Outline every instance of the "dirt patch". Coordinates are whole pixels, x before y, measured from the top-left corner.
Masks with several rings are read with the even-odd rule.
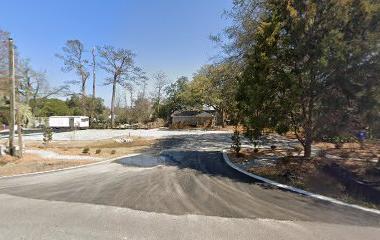
[[[229,154],[230,159],[235,163],[245,167],[247,171],[251,172],[255,174],[278,182],[296,187],[312,192],[317,193],[339,199],[344,201],[376,208],[380,208],[378,201],[373,201],[365,193],[370,193],[380,188],[380,166],[376,161],[379,157],[380,146],[378,141],[368,141],[362,149],[359,143],[345,143],[340,149],[336,149],[334,144],[328,143],[318,143],[314,145],[323,150],[327,154],[339,157],[334,158],[323,156],[318,156],[311,159],[305,159],[294,151],[284,150],[286,149],[262,150],[253,153],[253,149],[243,149],[239,157],[232,153]],[[350,174],[353,182],[358,182],[365,185],[362,189],[352,189],[352,185],[347,185],[347,181],[325,170],[332,165],[343,169]],[[272,164],[261,165],[256,163],[263,157],[271,157],[274,155],[278,156],[275,161],[267,161]],[[366,192],[366,188],[372,188]]]
[[[380,140],[369,140],[364,143],[364,144],[362,148],[359,143],[354,142],[350,143],[344,143],[341,148],[337,149],[334,144],[330,143],[322,142],[315,143],[314,146],[319,148],[325,150],[327,154],[338,156],[344,158],[357,158],[361,159],[365,161],[366,160],[378,159],[380,156]]]
[[[277,156],[284,157],[290,155],[288,154],[296,155],[300,155],[299,151],[294,150],[290,151],[287,149],[277,148],[273,150],[271,149],[263,149],[255,150],[252,148],[242,148],[238,156],[237,155],[233,153],[229,154],[230,158],[232,162],[237,163],[248,162],[255,159],[263,157],[272,157]]]
[[[43,159],[37,155],[26,154],[23,158],[19,158],[8,156],[4,156],[0,157],[0,176],[7,176],[19,174],[37,172],[41,171],[45,171],[59,169],[76,166],[87,164],[95,162],[96,161],[82,160],[55,160]]]
[[[153,139],[141,138],[134,138],[132,142],[127,143],[123,143],[117,142],[112,139],[93,141],[56,141],[52,142],[47,146],[43,145],[41,142],[33,141],[26,143],[26,147],[30,149],[40,149],[52,151],[64,155],[77,155],[106,158],[122,156],[127,154],[139,152],[147,150],[157,141]]]
[[[55,141],[50,143],[46,146],[40,141],[29,141],[25,143],[27,149],[37,149],[51,151],[61,155],[89,156],[104,159],[112,158],[143,151],[147,151],[157,140],[142,138],[134,138],[132,142],[126,143],[117,142],[112,139],[93,141]],[[87,164],[97,162],[94,160],[64,160],[43,158],[43,157],[31,154],[25,154],[23,158],[18,158],[7,156],[0,157],[0,176],[6,176],[18,174],[52,170]]]

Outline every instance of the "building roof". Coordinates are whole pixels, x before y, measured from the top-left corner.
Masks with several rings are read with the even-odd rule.
[[[213,114],[209,113],[205,111],[176,111],[170,116],[175,117],[213,117]]]
[[[72,118],[70,117],[78,118],[79,117],[88,118],[88,116],[50,116],[50,118]]]

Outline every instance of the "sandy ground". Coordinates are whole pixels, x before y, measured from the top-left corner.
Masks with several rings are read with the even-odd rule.
[[[72,140],[89,141],[108,139],[123,136],[137,137],[154,138],[161,138],[173,136],[184,135],[194,135],[216,133],[225,133],[228,131],[216,131],[194,130],[179,130],[157,129],[152,129],[148,130],[140,129],[135,130],[131,129],[89,129],[87,130],[80,130],[68,132],[54,133],[53,136],[53,141],[68,141]],[[25,136],[25,140],[33,140],[42,141],[42,133]]]
[[[94,160],[70,160],[44,159],[37,155],[29,154],[25,154],[25,156],[21,159],[8,156],[0,158],[0,176],[7,176],[28,173],[44,171],[59,169],[71,167],[81,165],[87,164],[95,162]]]
[[[60,155],[61,156],[71,156],[69,155],[81,156],[78,158],[88,158],[86,159],[95,158],[106,158],[120,156],[136,152],[145,151],[155,143],[155,139],[141,138],[133,138],[133,141],[129,143],[123,143],[117,142],[113,139],[97,140],[92,141],[88,140],[84,141],[54,141],[50,143],[47,147],[40,141],[26,141],[26,147],[35,151],[51,151]],[[85,148],[88,148],[88,153],[83,153]]]
[[[51,143],[47,146],[43,145],[40,141],[26,141],[26,150],[23,158],[13,158],[9,156],[0,157],[0,176],[6,176],[27,173],[52,170],[70,167],[87,164],[103,160],[117,157],[137,152],[146,151],[150,148],[155,141],[148,139],[136,138],[132,143],[118,143],[111,139],[94,141],[56,141]],[[88,153],[82,153],[85,148],[89,149]],[[100,152],[95,152],[100,149]]]

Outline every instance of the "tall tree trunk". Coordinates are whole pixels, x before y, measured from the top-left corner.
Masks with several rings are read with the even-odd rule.
[[[214,108],[216,111],[216,124],[217,126],[221,126],[224,127],[224,110],[219,108],[214,107]]]
[[[222,109],[221,113],[222,117],[221,115],[222,120],[221,118],[222,124],[223,129],[225,126],[225,113],[224,109]]]
[[[25,101],[28,106],[30,106],[30,102],[31,92],[32,86],[30,80],[29,73],[27,70],[26,72],[27,86],[25,98]]]
[[[86,96],[86,85],[85,87],[86,83],[85,81],[82,81],[81,90],[82,96]]]
[[[133,106],[133,89],[131,89],[130,94],[130,107],[132,110]]]
[[[92,50],[92,70],[93,74],[92,72],[93,78],[93,90],[92,88],[93,92],[92,94],[94,99],[95,97],[96,99],[96,65],[95,50],[95,46]]]
[[[311,147],[313,139],[313,114],[314,100],[312,96],[310,96],[307,106],[307,109],[305,119],[304,129],[305,133],[304,150],[304,157],[309,158],[311,157]]]
[[[112,91],[111,108],[111,128],[114,128],[115,118],[115,103],[116,87],[116,78],[114,78]]]
[[[309,158],[311,157],[311,151],[312,139],[312,135],[311,128],[307,128],[309,129],[305,129],[305,133],[304,150],[304,157]]]

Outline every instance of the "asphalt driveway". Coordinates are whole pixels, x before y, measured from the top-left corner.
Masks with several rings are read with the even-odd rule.
[[[253,180],[230,168],[224,163],[221,153],[217,150],[230,144],[228,134],[180,135],[162,139],[149,151],[137,156],[123,159],[118,161],[60,172],[5,179],[0,179],[0,239],[187,239],[376,239],[380,233],[380,216],[359,210],[333,204],[269,187]]]

